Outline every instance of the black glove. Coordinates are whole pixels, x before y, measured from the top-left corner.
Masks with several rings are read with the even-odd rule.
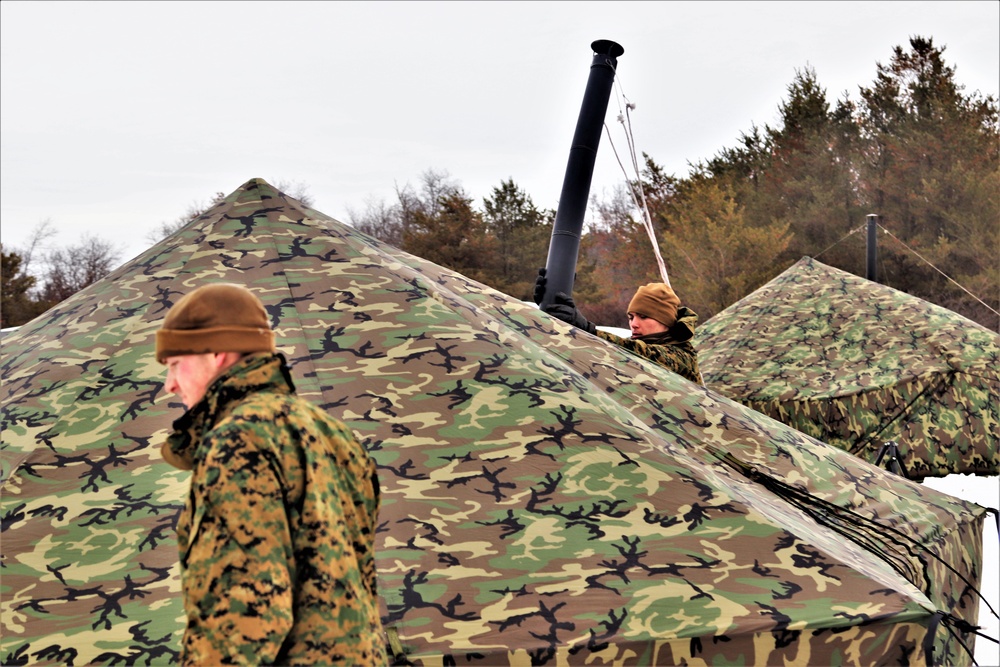
[[[558,291],[554,296],[553,303],[545,308],[545,312],[565,322],[592,334],[596,334],[596,327],[582,316],[576,307],[572,298],[564,293]]]
[[[537,304],[541,304],[545,291],[547,281],[546,276],[547,269],[543,267],[538,269],[538,275],[536,279],[533,295],[534,302]]]

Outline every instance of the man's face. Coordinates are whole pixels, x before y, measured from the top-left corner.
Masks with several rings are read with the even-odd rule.
[[[654,319],[635,313],[628,313],[629,324],[633,337],[665,332],[669,328],[660,322]]]
[[[178,395],[185,406],[189,409],[199,402],[204,395],[208,387],[220,372],[220,354],[210,353],[206,354],[179,355],[166,358],[167,374],[165,385],[167,391]]]

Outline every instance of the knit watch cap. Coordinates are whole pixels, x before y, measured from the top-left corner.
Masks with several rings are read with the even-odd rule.
[[[671,287],[663,283],[650,283],[639,287],[628,306],[627,312],[636,314],[651,318],[668,327],[672,326],[676,320],[677,310],[680,305],[680,301]]]
[[[156,333],[156,360],[163,364],[168,356],[225,352],[241,353],[275,351],[274,338],[267,314],[260,300],[246,288],[235,284],[218,283],[201,286],[181,298],[169,310],[160,329]]]

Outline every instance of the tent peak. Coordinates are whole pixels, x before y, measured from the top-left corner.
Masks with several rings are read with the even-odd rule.
[[[264,179],[259,177],[255,177],[250,179],[239,188],[243,190],[264,187],[268,187],[273,189],[273,186]]]

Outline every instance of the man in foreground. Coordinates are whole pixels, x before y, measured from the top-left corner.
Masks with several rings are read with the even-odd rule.
[[[378,612],[374,547],[379,495],[375,466],[348,427],[297,395],[284,357],[277,353],[264,305],[247,289],[233,284],[209,284],[190,292],[170,309],[156,338],[156,359],[167,366],[166,390],[179,395],[187,410],[162,448],[163,457],[175,467],[192,472],[190,491],[177,527],[186,623],[181,654],[181,664],[314,664],[385,665],[385,643]]]

